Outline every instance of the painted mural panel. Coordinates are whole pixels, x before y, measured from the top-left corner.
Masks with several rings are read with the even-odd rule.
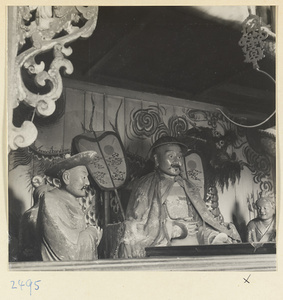
[[[113,127],[115,127],[116,116],[117,114],[118,109],[121,104],[123,100],[122,98],[114,96],[115,95],[105,95],[105,106],[104,115],[105,113],[104,122],[104,127],[106,131],[113,131]]]
[[[112,131],[119,132],[119,134],[122,140],[124,139],[124,128],[125,124],[124,111],[124,98],[113,95],[105,95],[105,116],[104,118],[105,124],[104,126],[106,131]]]
[[[104,129],[104,95],[102,94],[85,91],[85,99],[84,103],[85,107],[84,112],[84,121],[85,129],[88,130],[103,131]]]
[[[66,91],[66,95],[67,103],[65,111],[64,132],[63,146],[71,149],[71,144],[73,137],[83,132],[84,116],[85,113],[84,95],[81,91],[73,89],[67,88]]]
[[[147,126],[141,128],[137,127],[137,121],[140,117],[143,118],[143,116],[138,116],[135,114],[137,110],[142,111],[142,101],[137,99],[125,98],[125,119],[126,117],[125,126],[125,139],[124,141],[126,150],[134,155],[142,155],[142,151],[138,149],[142,149],[143,145],[144,135],[148,135],[147,134],[148,129]],[[149,128],[151,123],[151,122],[149,119],[148,124]],[[141,137],[140,139],[136,139],[136,135]],[[137,141],[134,144],[133,141]]]

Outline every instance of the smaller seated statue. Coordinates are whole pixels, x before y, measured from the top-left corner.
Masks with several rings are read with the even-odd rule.
[[[276,229],[275,206],[274,197],[271,195],[266,195],[262,196],[256,201],[257,217],[249,222],[247,226],[247,238],[248,242],[253,243],[276,242]]]

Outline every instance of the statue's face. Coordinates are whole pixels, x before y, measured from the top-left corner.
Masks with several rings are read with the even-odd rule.
[[[156,167],[157,167],[164,173],[170,176],[176,176],[180,174],[181,173],[181,169],[183,165],[183,157],[181,149],[179,145],[175,144],[170,144],[166,145],[163,145],[157,148],[155,153],[154,156]]]
[[[82,197],[86,196],[86,190],[90,184],[88,178],[88,172],[85,166],[78,166],[64,172],[63,177],[64,181],[66,185],[66,190],[71,194],[76,197]]]
[[[270,201],[263,199],[261,199],[256,202],[256,203],[258,215],[259,218],[263,220],[267,220],[271,219],[274,215],[275,213],[275,209],[270,202]]]

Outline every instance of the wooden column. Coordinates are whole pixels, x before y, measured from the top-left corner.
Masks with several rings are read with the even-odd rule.
[[[104,218],[105,226],[109,224],[110,222],[110,192],[106,191],[104,191]]]

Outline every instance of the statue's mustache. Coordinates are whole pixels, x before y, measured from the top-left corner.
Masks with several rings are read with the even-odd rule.
[[[172,168],[176,168],[181,169],[181,165],[176,163],[172,164],[171,165]]]
[[[82,190],[86,190],[88,193],[89,189],[89,185],[85,185],[80,189]]]

